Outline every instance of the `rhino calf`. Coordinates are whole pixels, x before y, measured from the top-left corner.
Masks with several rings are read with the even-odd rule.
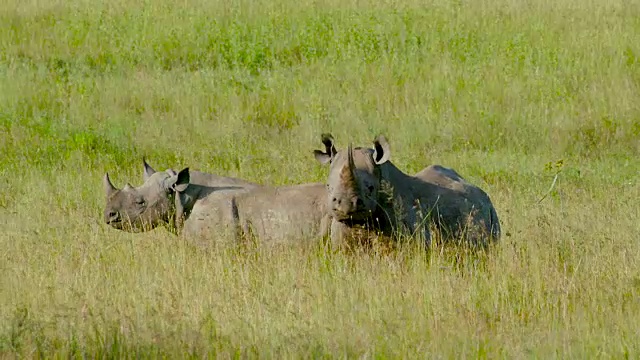
[[[374,149],[359,147],[354,148],[350,143],[346,150],[336,151],[332,134],[322,134],[321,140],[325,146],[325,151],[314,150],[315,159],[323,164],[331,164],[327,182],[327,207],[331,217],[331,234],[332,242],[344,245],[355,228],[364,226],[373,231],[377,231],[387,236],[405,231],[412,235],[421,234],[426,242],[430,242],[430,233],[425,218],[428,210],[418,188],[424,187],[422,181],[401,171],[389,161],[390,155],[390,147],[384,136],[378,136],[374,141]]]
[[[461,240],[473,246],[485,246],[500,237],[500,225],[496,211],[487,194],[477,187],[467,182],[456,171],[437,165],[430,166],[413,176],[404,173],[389,160],[390,154],[389,145],[384,136],[378,136],[374,141],[374,149],[348,146],[346,151],[336,151],[331,134],[322,134],[322,141],[325,146],[325,151],[315,150],[315,158],[322,163],[331,163],[327,182],[328,194],[328,208],[332,216],[331,235],[334,242],[342,242],[353,232],[354,226],[367,221],[366,227],[388,234],[402,228],[412,233],[422,233],[428,245],[431,238],[428,227],[431,224],[443,234],[446,240]],[[386,185],[388,191],[383,191]]]

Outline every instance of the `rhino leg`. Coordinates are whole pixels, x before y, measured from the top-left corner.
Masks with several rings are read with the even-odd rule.
[[[493,238],[492,240],[496,241],[500,239],[501,234],[500,223],[495,208],[492,206],[490,210],[491,214],[489,215],[491,216],[490,221],[490,233]]]
[[[258,235],[256,234],[255,227],[254,227],[252,222],[248,220],[243,224],[242,230],[244,235],[244,240],[246,244],[249,244],[254,245],[257,243],[258,239]]]
[[[494,235],[493,215],[494,211],[490,208],[489,211],[480,212],[478,208],[473,208],[472,210],[461,223],[456,238],[457,241],[462,241],[475,248],[486,248],[493,239]]]
[[[431,233],[427,222],[422,222],[418,228],[420,230],[422,230],[417,234],[422,234],[425,247],[430,249],[431,243]]]
[[[431,233],[429,227],[429,212],[427,207],[421,204],[420,200],[416,198],[414,205],[416,220],[416,227],[418,231],[416,235],[422,234],[423,238],[424,244],[428,249],[431,244]]]
[[[394,231],[398,233],[398,235],[407,235],[413,237],[422,236],[421,242],[423,240],[425,245],[430,245],[431,237],[430,231],[420,201],[417,199],[410,203],[405,203],[402,210],[407,209],[404,213],[404,215],[396,225]]]
[[[229,202],[231,214],[233,233],[235,244],[246,244],[250,237],[250,224],[246,221],[242,221],[240,217],[239,209],[237,200],[237,196],[232,196]]]
[[[319,234],[318,234],[321,240],[326,241],[330,239],[331,231],[331,225],[332,219],[328,214],[323,216],[320,222]]]
[[[347,240],[350,235],[350,230],[349,226],[341,222],[331,218],[330,233],[330,238],[331,240],[330,245],[332,250],[339,250],[343,248],[347,245]]]

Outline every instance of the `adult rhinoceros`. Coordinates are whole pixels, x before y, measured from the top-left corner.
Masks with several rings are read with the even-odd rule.
[[[145,183],[137,188],[128,184],[121,190],[115,189],[106,173],[104,180],[107,202],[105,210],[105,222],[116,228],[132,232],[143,231],[154,228],[161,224],[170,224],[175,232],[187,236],[203,238],[216,238],[231,235],[237,240],[254,235],[261,242],[278,243],[320,239],[328,233],[329,219],[325,206],[326,190],[322,183],[281,186],[264,186],[238,179],[221,177],[198,172],[193,172],[186,168],[178,172],[170,169],[163,172],[156,172],[145,162]]]
[[[381,135],[374,140],[372,148],[352,147],[351,143],[346,150],[336,151],[331,134],[322,134],[322,140],[327,150],[323,152],[316,149],[315,158],[322,163],[331,163],[327,182],[328,192],[328,207],[332,217],[331,234],[334,242],[344,242],[342,238],[358,223],[367,222],[372,229],[388,233],[394,233],[403,228],[411,233],[420,233],[430,243],[429,223],[433,223],[449,240],[462,239],[473,245],[485,245],[492,239],[499,239],[500,229],[496,211],[487,194],[475,186],[467,182],[453,170],[437,165],[429,166],[414,176],[404,173],[390,161],[390,147],[385,137]],[[380,191],[385,187],[388,191]]]

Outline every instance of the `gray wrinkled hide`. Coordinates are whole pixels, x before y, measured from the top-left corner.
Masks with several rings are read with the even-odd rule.
[[[314,153],[317,160],[324,164],[331,164],[327,182],[327,205],[331,218],[331,237],[334,244],[342,245],[353,240],[349,238],[355,228],[366,227],[374,232],[379,232],[385,236],[408,232],[409,235],[421,235],[427,243],[431,240],[426,216],[428,212],[426,197],[421,197],[424,185],[423,181],[412,176],[405,174],[389,161],[390,149],[386,140],[382,135],[374,139],[374,149],[358,147],[353,148],[350,143],[346,150],[336,151],[333,138],[330,134],[322,134],[322,141],[325,146],[325,152],[317,150]]]
[[[469,183],[453,169],[443,167],[439,165],[431,165],[414,175],[425,183],[425,193],[429,208],[432,209],[431,218],[437,228],[447,237],[466,240],[473,244],[485,245],[492,241],[499,240],[501,233],[499,220],[495,209],[488,195],[475,185]]]
[[[105,222],[115,228],[126,231],[135,232],[147,231],[162,225],[168,225],[172,232],[179,233],[185,221],[188,221],[192,213],[201,211],[200,204],[206,200],[210,202],[227,194],[244,191],[260,186],[241,179],[219,176],[196,171],[191,171],[187,168],[179,172],[169,169],[163,172],[154,171],[144,160],[144,184],[138,187],[134,187],[128,184],[122,189],[117,189],[111,182],[107,173],[104,179],[106,198],[104,216]]]
[[[327,214],[325,205],[326,191],[324,184],[318,183],[276,187],[265,186],[249,190],[241,193],[231,194],[211,200],[207,199],[199,206],[199,211],[194,211],[184,227],[185,234],[190,236],[211,237],[221,233],[220,229],[224,227],[227,236],[232,236],[237,241],[245,241],[255,239],[262,243],[277,244],[284,243],[309,242],[314,243],[326,236],[329,230],[329,218]]]

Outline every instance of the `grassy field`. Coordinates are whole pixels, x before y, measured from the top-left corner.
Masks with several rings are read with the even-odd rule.
[[[640,173],[640,2],[616,0],[375,1],[369,0],[113,1],[9,0],[0,4],[0,180],[0,357],[130,357],[143,356],[437,358],[640,358]],[[275,185],[323,181],[328,170],[313,159],[312,150],[321,148],[320,134],[328,130],[344,148],[348,141],[367,146],[379,132],[389,137],[394,164],[411,174],[434,162],[454,168],[492,196],[505,234],[499,246],[484,258],[437,250],[427,253],[410,248],[388,254],[365,253],[353,255],[292,248],[273,250],[199,249],[161,229],[142,234],[122,233],[103,224],[102,174],[108,170],[117,187],[142,184],[142,156],[158,169],[186,167]],[[557,182],[546,198],[539,202],[557,175]]]

